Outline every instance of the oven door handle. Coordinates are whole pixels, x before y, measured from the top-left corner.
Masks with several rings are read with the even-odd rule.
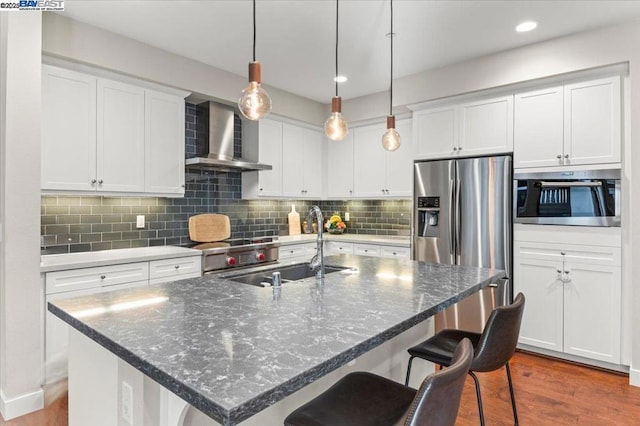
[[[544,188],[553,187],[557,188],[568,187],[601,187],[603,183],[598,181],[596,182],[584,182],[580,181],[570,182],[555,182],[539,181],[538,183],[540,187]]]

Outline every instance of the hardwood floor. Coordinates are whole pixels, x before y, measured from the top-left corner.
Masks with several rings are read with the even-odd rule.
[[[599,370],[520,352],[512,359],[511,366],[520,423],[524,425],[587,425],[640,425],[640,388],[629,386],[627,376]],[[504,369],[496,372],[478,374],[481,384],[486,422],[489,426],[513,424],[506,374]],[[0,420],[0,426],[64,426],[68,424],[67,407],[67,396],[64,385],[48,390],[46,409],[9,421]],[[456,426],[479,425],[477,406],[473,381],[469,376],[466,383]]]

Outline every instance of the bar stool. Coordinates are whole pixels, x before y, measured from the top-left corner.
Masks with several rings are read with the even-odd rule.
[[[496,370],[504,366],[506,368],[515,425],[519,425],[509,362],[515,351],[518,338],[525,301],[524,295],[520,292],[511,305],[498,307],[491,314],[481,334],[458,330],[446,329],[439,332],[434,336],[408,350],[410,357],[405,384],[409,382],[412,360],[417,357],[432,362],[441,366],[447,366],[451,364],[454,351],[459,342],[465,338],[471,341],[475,349],[475,354],[469,372],[475,383],[481,426],[485,423],[479,382],[474,372],[488,372]]]
[[[427,376],[418,390],[413,389],[388,379],[367,372],[355,372],[347,375],[322,394],[292,412],[284,421],[285,426],[337,426],[341,425],[358,426],[387,426],[399,424],[410,426],[426,425],[433,426],[453,426],[456,419],[466,375],[473,358],[473,346],[468,339],[463,339],[455,350],[450,367]]]

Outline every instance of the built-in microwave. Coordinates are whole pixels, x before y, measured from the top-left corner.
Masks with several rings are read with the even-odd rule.
[[[621,172],[618,168],[609,170],[573,171],[534,173],[514,173],[513,217],[515,223],[620,227],[620,192]]]

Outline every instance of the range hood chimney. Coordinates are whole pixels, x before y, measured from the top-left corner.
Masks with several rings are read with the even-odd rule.
[[[272,170],[272,166],[242,159],[234,158],[234,108],[216,102],[205,102],[197,106],[197,138],[196,157],[186,159],[186,166],[190,169],[203,169],[223,171],[245,171]],[[244,136],[257,135],[257,131],[252,131],[243,136],[243,143],[251,143]],[[257,122],[252,124],[257,126]],[[245,123],[243,127],[249,124]]]

